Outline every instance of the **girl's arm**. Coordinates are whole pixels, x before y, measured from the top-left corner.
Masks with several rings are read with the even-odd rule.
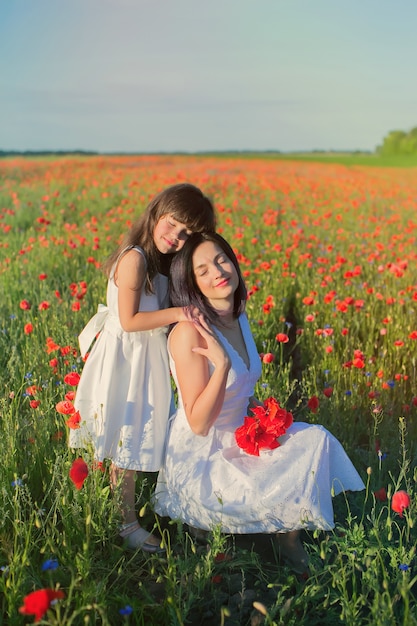
[[[138,312],[143,284],[146,278],[146,262],[142,255],[133,250],[125,253],[118,263],[116,277],[118,292],[118,303],[120,323],[125,332],[133,332],[150,330],[188,319],[182,308],[178,307],[174,307],[148,312]]]
[[[197,435],[206,436],[217,418],[223,406],[227,377],[230,367],[230,360],[224,349],[215,336],[207,327],[197,320],[193,322],[183,322],[177,325],[170,335],[170,349],[175,365],[179,387],[186,415],[191,429]],[[214,365],[214,371],[210,377],[208,360]]]

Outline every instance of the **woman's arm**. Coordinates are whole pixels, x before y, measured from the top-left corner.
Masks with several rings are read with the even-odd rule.
[[[179,388],[190,427],[196,435],[206,436],[217,418],[223,406],[227,377],[230,367],[230,360],[223,347],[212,332],[200,320],[192,322],[185,322],[178,324],[172,332],[170,339],[170,348],[175,364]],[[214,370],[210,377],[208,360],[214,365]]]
[[[136,251],[130,250],[121,258],[117,266],[116,282],[118,289],[118,303],[120,323],[125,332],[133,332],[150,330],[188,319],[182,308],[178,307],[174,307],[148,312],[138,312],[143,284],[146,278],[146,263],[144,257]]]

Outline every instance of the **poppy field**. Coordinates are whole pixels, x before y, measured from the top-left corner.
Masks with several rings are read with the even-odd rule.
[[[417,625],[416,491],[417,467],[417,167],[401,168],[234,156],[128,155],[48,158],[9,158],[0,160],[0,378],[0,623],[16,626],[28,623],[59,625],[262,625]],[[226,537],[214,528],[206,544],[195,541],[179,521],[156,518],[149,504],[156,476],[146,475],[136,482],[141,524],[160,533],[168,551],[164,557],[126,551],[119,536],[118,494],[110,491],[108,465],[95,463],[91,450],[69,450],[67,443],[69,429],[79,427],[73,404],[82,365],[77,336],[105,298],[106,278],[100,267],[153,195],[170,184],[191,181],[212,198],[218,215],[218,228],[236,251],[248,289],[247,311],[264,370],[255,392],[262,401],[274,396],[295,420],[322,424],[340,440],[366,484],[366,491],[335,497],[335,529],[331,532],[307,532],[302,536],[311,560],[311,576],[301,581],[279,561],[268,537]]]

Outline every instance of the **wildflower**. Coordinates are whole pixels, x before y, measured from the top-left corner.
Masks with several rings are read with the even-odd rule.
[[[20,303],[20,308],[23,310],[30,310],[31,308],[31,304],[26,300],[22,300]]]
[[[41,280],[42,281],[47,279],[47,275],[46,273],[42,273],[38,276],[39,280]]]
[[[76,489],[80,490],[81,489],[88,474],[88,469],[87,465],[83,459],[80,457],[73,461],[69,474],[70,479],[75,485]]]
[[[50,337],[48,337],[46,341],[47,347],[47,353],[49,354],[54,351],[58,349],[59,349],[60,346],[54,342],[52,338]]]
[[[28,335],[32,333],[34,328],[33,327],[32,323],[28,323],[24,325],[24,333]]]
[[[323,390],[323,394],[328,398],[330,398],[333,393],[333,388],[331,387],[327,387]]]
[[[24,597],[23,602],[24,602],[23,606],[19,608],[19,612],[24,615],[35,615],[35,623],[41,620],[54,601],[65,597],[63,591],[59,590],[55,591],[54,589],[44,588],[30,593]]]
[[[131,614],[133,612],[133,608],[129,605],[126,605],[120,609],[119,610],[119,614],[123,616],[127,616]]]
[[[392,497],[391,506],[392,510],[399,514],[402,518],[404,509],[408,508],[410,504],[411,500],[409,495],[405,490],[401,490],[394,493]]]
[[[59,566],[58,560],[54,558],[50,559],[48,559],[44,561],[41,567],[42,572],[43,571],[54,570],[58,568]]]
[[[267,353],[263,355],[262,359],[263,363],[271,363],[274,361],[275,357],[273,353]]]
[[[410,568],[411,567],[407,564],[404,563],[399,565],[399,570],[402,571],[406,572],[409,571]]]
[[[63,400],[65,401],[61,401],[56,404],[56,409],[58,413],[66,415],[71,415],[75,413],[75,409],[73,403],[67,400]]]
[[[35,409],[39,407],[40,403],[40,401],[38,400],[31,400],[30,403],[29,402],[31,408]]]
[[[11,482],[11,486],[17,488],[15,487],[19,487],[23,486],[23,480],[21,478],[17,478]]]
[[[385,487],[381,487],[380,489],[372,493],[374,494],[375,499],[381,502],[383,502],[387,501],[387,492]]]
[[[276,336],[276,338],[277,342],[281,343],[285,343],[289,342],[289,338],[287,334],[283,333],[278,333]]]
[[[408,337],[413,340],[417,340],[417,331],[415,330],[411,332]]]
[[[80,427],[81,417],[79,411],[77,411],[70,415],[70,416],[66,421],[67,426],[71,429],[79,429]]]
[[[50,308],[50,303],[46,301],[42,301],[39,305],[38,307],[39,311],[46,310]]]
[[[314,297],[310,296],[305,296],[302,301],[304,305],[311,306],[315,304],[315,302]]]
[[[309,409],[310,409],[312,413],[317,413],[317,411],[319,407],[319,401],[318,397],[314,395],[308,400],[307,405]]]
[[[64,382],[69,385],[72,386],[77,386],[79,382],[80,378],[80,375],[76,372],[71,372],[67,374],[66,374],[64,378]]]
[[[264,401],[263,405],[254,407],[252,409],[253,416],[246,416],[242,425],[235,430],[235,438],[239,447],[249,454],[259,456],[259,451],[263,449],[275,449],[281,445],[276,439],[284,434],[293,421],[293,416],[279,405],[278,401],[274,398],[270,397]]]

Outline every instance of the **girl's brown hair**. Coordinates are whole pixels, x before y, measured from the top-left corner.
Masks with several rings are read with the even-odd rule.
[[[157,273],[168,274],[171,262],[174,254],[160,254],[155,245],[153,235],[156,224],[165,215],[170,214],[177,221],[185,224],[187,228],[193,232],[213,231],[216,227],[216,218],[214,206],[209,198],[197,187],[188,183],[179,183],[165,189],[152,198],[145,211],[131,227],[116,250],[112,253],[103,265],[103,269],[109,277],[112,268],[123,252],[135,246],[141,247],[146,255],[147,263],[147,275],[146,288],[148,292],[152,291],[152,281]]]

